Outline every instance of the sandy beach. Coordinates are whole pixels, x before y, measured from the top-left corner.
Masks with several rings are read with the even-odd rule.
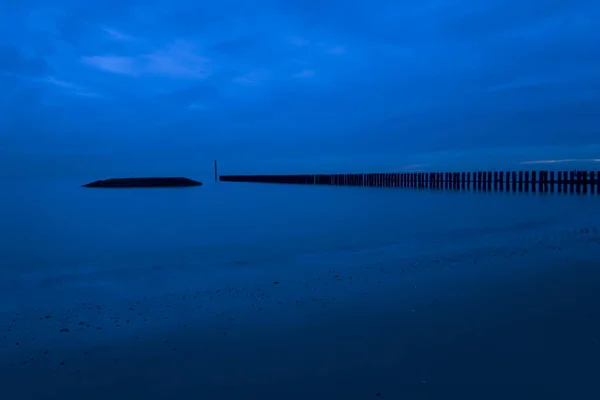
[[[118,271],[101,277],[77,278],[62,277],[44,285],[28,286],[31,293],[29,305],[18,310],[5,306],[0,322],[1,381],[5,399],[362,399],[443,399],[451,397],[486,399],[527,398],[534,396],[549,399],[595,398],[600,392],[596,379],[600,369],[600,235],[586,228],[510,246],[469,248],[410,257],[382,258],[375,254],[348,265],[337,265],[333,258],[327,270],[306,265],[286,270],[239,265],[239,270],[221,278],[212,271],[170,271],[160,268],[126,274]],[[89,282],[113,282],[109,285],[93,285]],[[54,303],[40,301],[53,298]]]

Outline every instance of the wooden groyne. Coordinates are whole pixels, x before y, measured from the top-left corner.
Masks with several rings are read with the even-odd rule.
[[[533,192],[600,193],[600,171],[574,171],[486,171],[464,172],[422,172],[388,173],[332,174],[271,175],[223,175],[219,177],[220,181],[289,184],[303,184],[349,186],[388,187],[426,189],[479,190],[486,191]]]

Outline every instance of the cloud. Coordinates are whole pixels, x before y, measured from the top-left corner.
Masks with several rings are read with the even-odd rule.
[[[599,163],[600,159],[559,159],[555,160],[545,160],[527,161],[523,161],[519,163],[521,164],[550,164],[573,163]]]
[[[248,35],[244,35],[233,39],[229,39],[217,42],[217,43],[209,47],[208,49],[217,53],[227,55],[237,55],[251,51],[256,48],[258,44],[257,39]]]
[[[165,48],[157,50],[151,53],[134,56],[116,56],[112,55],[96,56],[87,56],[82,58],[83,63],[101,70],[112,73],[131,76],[154,75],[172,78],[191,79],[203,79],[210,75],[211,71],[210,60],[195,53],[195,45],[185,41],[177,40]]]
[[[13,45],[0,43],[0,71],[3,71],[27,76],[42,75],[48,71],[48,66],[46,62],[43,58],[35,57],[25,55],[18,47]]]
[[[288,38],[289,43],[295,46],[301,47],[305,47],[310,45],[310,41],[304,38],[297,36],[293,36]]]
[[[208,110],[208,108],[206,105],[198,103],[194,103],[187,106],[188,109],[197,110]]]
[[[115,29],[104,27],[103,30],[109,38],[110,38],[117,41],[131,41],[135,39],[132,36],[125,34]]]
[[[300,59],[294,58],[292,58],[291,61],[293,64],[302,65],[306,65],[309,64],[305,61]]]
[[[144,68],[136,58],[123,56],[88,56],[81,59],[83,63],[103,71],[124,75],[137,76],[141,74]]]
[[[464,7],[454,9],[445,19],[441,19],[440,28],[449,36],[459,38],[482,38],[500,34],[504,34],[526,29],[536,24],[542,24],[551,19],[557,17],[561,19],[568,18],[570,13],[580,5],[591,4],[589,0],[576,0],[572,1],[556,0],[542,1],[538,0],[523,2],[516,1],[490,0],[491,1],[472,3],[463,1]]]
[[[54,77],[48,77],[46,80],[47,83],[56,86],[63,88],[74,90],[78,90],[79,88],[78,86],[72,83],[55,79]]]
[[[316,73],[315,72],[314,70],[306,69],[300,72],[293,74],[293,77],[298,78],[310,78],[314,77]]]
[[[341,46],[338,46],[331,48],[327,51],[328,54],[339,55],[347,53],[345,47]]]
[[[48,77],[45,79],[45,83],[63,89],[67,93],[77,96],[82,97],[97,98],[102,97],[98,94],[90,91],[82,87],[71,82],[64,81],[56,79],[53,77]]]
[[[407,165],[401,168],[404,170],[414,171],[417,172],[424,171],[427,166],[428,168],[428,164],[410,164],[412,165]]]
[[[256,85],[261,83],[267,79],[271,74],[270,70],[262,69],[257,69],[250,72],[246,74],[235,77],[233,80],[236,83],[246,85]]]
[[[401,154],[466,149],[472,153],[482,148],[554,145],[582,146],[597,142],[600,123],[600,35],[596,26],[600,16],[600,5],[595,0],[493,0],[477,2],[473,0],[375,0],[368,2],[349,0],[291,0],[283,2],[226,0],[213,3],[124,0],[115,8],[114,1],[97,2],[81,8],[73,1],[36,0],[1,9],[0,25],[0,120],[3,132],[17,132],[24,138],[51,137],[49,132],[60,132],[61,141],[46,140],[43,150],[60,152],[63,143],[98,144],[109,152],[124,145],[120,137],[136,144],[151,131],[156,144],[172,140],[176,131],[181,150],[222,145],[229,151],[309,157],[319,151],[324,159],[345,151],[351,160],[369,151],[374,161],[384,153],[398,161]],[[563,153],[540,153],[514,160],[592,159],[595,154]],[[99,92],[104,101],[82,101],[77,98]],[[42,141],[21,139],[20,146],[42,147]],[[396,168],[411,164],[432,163],[430,159],[394,163]]]

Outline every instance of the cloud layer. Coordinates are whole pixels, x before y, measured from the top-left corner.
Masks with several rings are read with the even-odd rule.
[[[190,157],[194,152],[208,157],[324,159],[389,157],[412,158],[409,164],[423,164],[409,154],[532,146],[588,146],[598,143],[600,120],[600,34],[596,27],[600,14],[600,3],[590,0],[479,1],[469,0],[372,1],[308,0],[242,2],[226,0],[213,4],[165,1],[149,2],[134,0],[96,2],[85,7],[74,1],[29,0],[0,7],[0,108],[0,153],[17,164],[59,159],[64,152],[104,154],[137,152],[141,142],[145,151],[159,151],[167,141],[173,158]],[[573,158],[568,153],[558,159]]]

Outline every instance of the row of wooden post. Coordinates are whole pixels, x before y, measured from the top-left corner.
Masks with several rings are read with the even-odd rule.
[[[332,185],[349,186],[392,187],[430,189],[474,190],[524,192],[535,191],[545,192],[600,193],[600,171],[487,171],[465,172],[443,172],[372,173],[354,174],[314,174],[292,175],[220,175],[220,181],[243,182]]]

